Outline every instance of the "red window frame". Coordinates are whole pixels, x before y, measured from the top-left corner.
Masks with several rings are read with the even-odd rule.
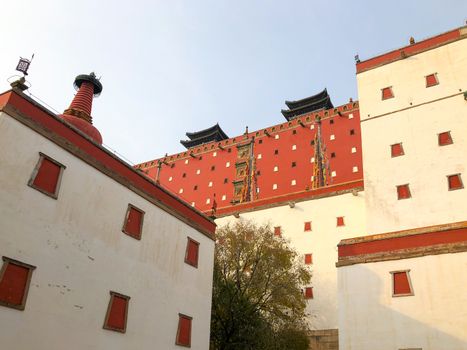
[[[398,201],[399,200],[411,198],[411,193],[410,189],[409,184],[402,184],[404,185],[400,185],[396,186],[397,190]]]
[[[305,287],[304,294],[305,299],[312,299],[314,298],[313,291],[313,287]]]
[[[448,184],[448,188],[450,191],[455,190],[463,189],[464,188],[462,180],[461,175],[460,173],[457,174],[447,175]]]
[[[336,226],[339,227],[345,226],[345,223],[344,218],[342,215],[341,217],[337,217],[336,220]]]
[[[191,347],[191,337],[192,323],[193,317],[189,316],[179,313],[179,318],[175,344],[181,346],[187,347]]]
[[[396,157],[401,156],[405,154],[404,151],[402,144],[402,143],[391,144],[391,157]]]
[[[124,221],[122,229],[122,232],[126,234],[135,239],[140,240],[142,235],[142,231],[145,212],[131,204],[128,204],[127,212],[126,212]],[[132,221],[139,220],[139,225],[137,225],[137,228],[133,227]],[[140,215],[138,219],[135,215]]]
[[[394,94],[392,88],[392,86],[388,87],[386,87],[382,89],[381,88],[381,92],[382,100],[385,100],[389,99],[394,98]]]
[[[400,270],[396,271],[390,271],[392,283],[392,297],[413,296],[414,294],[412,285],[409,273],[411,270]]]
[[[25,307],[33,270],[37,267],[4,256],[2,257],[3,263],[0,273],[0,305],[24,311]],[[18,271],[22,274],[22,278],[18,281]],[[20,295],[12,295],[17,293],[19,291]]]
[[[126,332],[128,313],[128,309],[130,297],[114,291],[110,291],[110,298],[105,318],[103,327],[104,329],[124,333]],[[118,317],[123,317],[123,319],[118,319]],[[117,318],[117,320],[114,319]]]
[[[306,221],[308,222],[304,222],[304,230],[305,232],[310,231],[312,231],[312,222],[310,221]]]
[[[67,167],[50,157],[39,151],[39,159],[34,169],[28,182],[28,186],[35,189],[44,194],[54,199],[57,199],[60,187],[63,171]],[[49,171],[54,171],[52,179],[47,172],[51,172]],[[54,165],[57,168],[53,168]]]
[[[430,87],[438,85],[439,83],[437,76],[437,73],[433,73],[426,76],[425,75],[426,85],[427,88]]]
[[[274,227],[274,236],[279,237],[281,236],[281,226],[278,226]]]
[[[438,134],[438,144],[439,146],[443,146],[453,144],[453,140],[449,130],[445,132],[442,132]]]
[[[196,241],[189,237],[187,237],[187,243],[185,257],[185,263],[197,268],[198,267],[199,255],[199,247],[200,243]]]
[[[313,258],[312,253],[307,253],[306,255],[305,253],[304,261],[306,265],[310,265],[313,264]]]

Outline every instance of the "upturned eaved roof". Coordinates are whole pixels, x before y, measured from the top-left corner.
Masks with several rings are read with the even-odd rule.
[[[292,101],[285,101],[285,103],[289,109],[287,110],[281,110],[281,112],[287,120],[293,119],[303,114],[319,110],[325,109],[329,109],[334,107],[332,103],[329,95],[326,88],[322,92],[306,98],[300,100]]]
[[[181,140],[180,143],[188,149],[195,146],[205,143],[216,141],[221,141],[229,138],[221,128],[217,122],[215,125],[209,128],[195,132],[187,132],[186,135],[190,140]]]

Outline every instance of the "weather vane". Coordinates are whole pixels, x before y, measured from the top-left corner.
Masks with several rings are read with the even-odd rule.
[[[30,60],[25,58],[20,57],[20,59],[17,65],[16,70],[22,72],[24,76],[28,75],[27,71],[28,71],[30,65],[34,57],[34,54],[33,54]]]

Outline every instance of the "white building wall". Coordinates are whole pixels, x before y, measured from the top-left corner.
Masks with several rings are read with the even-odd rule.
[[[33,273],[25,310],[21,311],[0,306],[0,348],[15,350],[31,349],[180,349],[175,344],[179,313],[193,316],[191,349],[207,349],[209,345],[210,316],[214,242],[196,230],[180,221],[3,113],[0,113],[0,228],[0,254],[36,266]],[[39,158],[39,150],[65,165],[58,199],[55,200],[26,185]],[[109,291],[115,291],[130,296],[126,334],[104,330],[103,325],[110,296]],[[141,241],[134,239],[121,232],[128,202],[145,211]],[[200,243],[199,264],[197,269],[184,262],[187,235]]]
[[[358,197],[350,193],[341,195],[299,202],[292,208],[287,205],[249,212],[241,213],[238,220],[233,216],[224,217],[216,220],[216,224],[220,227],[232,221],[245,219],[261,224],[269,223],[272,227],[281,226],[283,237],[290,239],[291,245],[301,254],[313,253],[312,277],[311,286],[313,286],[314,299],[308,299],[307,311],[310,315],[310,322],[311,328],[316,330],[325,329],[338,329],[337,310],[337,271],[335,265],[337,258],[337,244],[341,239],[364,235],[365,229],[364,192],[358,192]],[[304,224],[307,220],[312,222],[312,231],[304,232]],[[344,216],[345,226],[336,227],[338,216]]]
[[[339,345],[341,350],[370,350],[374,349],[383,350],[412,349],[435,350],[456,350],[467,349],[467,294],[464,289],[467,284],[467,253],[435,255],[409,259],[353,265],[339,268],[339,308],[346,311],[339,313]],[[392,283],[390,271],[404,270],[409,269],[414,296],[392,297]]]
[[[362,142],[366,198],[368,234],[372,234],[467,220],[466,201],[467,203],[467,190],[448,191],[447,175],[461,173],[464,181],[467,182],[466,166],[467,140],[464,136],[467,129],[467,104],[462,93],[467,90],[467,38],[361,73],[357,74],[362,123]],[[408,183],[413,197],[405,200],[397,200],[396,186]],[[438,143],[438,133],[450,130],[454,144],[440,147]],[[403,143],[405,155],[391,158],[390,144]],[[425,76],[436,72],[440,84],[426,89]],[[381,100],[381,89],[392,85],[394,98]]]

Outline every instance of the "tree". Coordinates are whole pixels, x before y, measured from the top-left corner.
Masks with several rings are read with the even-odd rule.
[[[218,228],[216,232],[217,240],[215,256],[212,312],[211,323],[211,346],[212,350],[247,349],[282,349],[295,350],[308,349],[307,326],[305,309],[306,305],[301,287],[310,281],[311,273],[301,261],[297,252],[290,247],[286,239],[274,235],[269,225],[258,226],[249,221],[240,220],[235,223]]]

